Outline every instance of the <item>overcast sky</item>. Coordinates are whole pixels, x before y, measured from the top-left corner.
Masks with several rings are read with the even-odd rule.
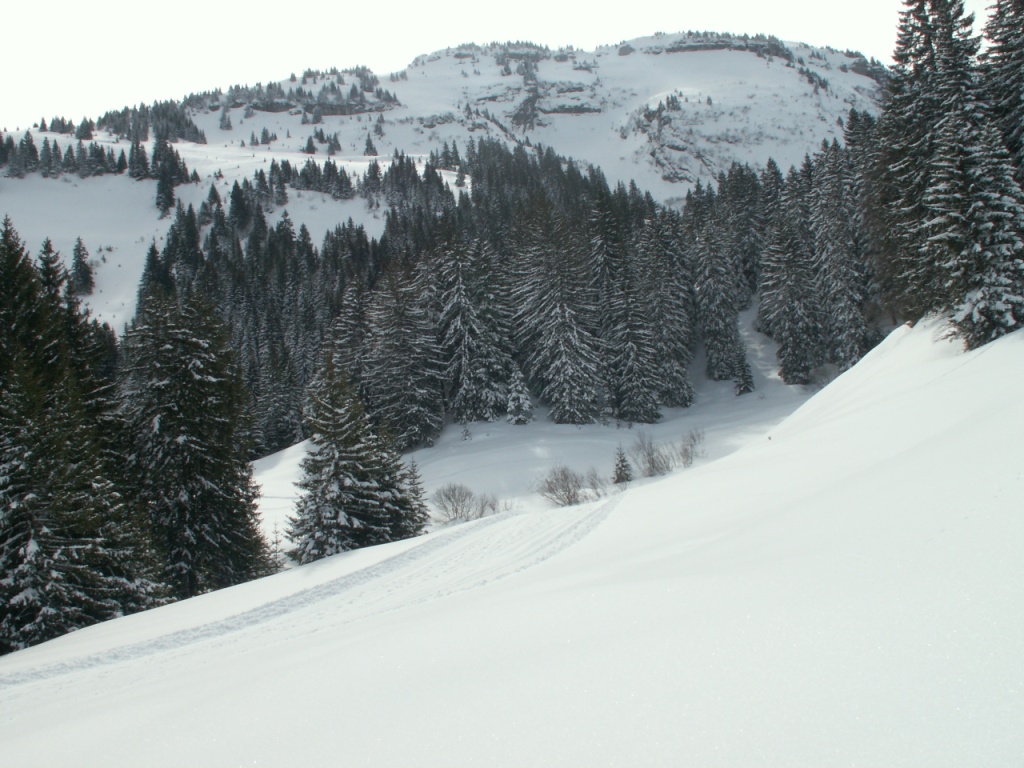
[[[889,63],[894,41],[901,0],[861,0],[856,3],[822,0],[738,0],[646,0],[642,2],[552,2],[548,0],[467,0],[358,2],[303,0],[296,2],[177,0],[160,4],[109,0],[94,4],[56,0],[38,5],[20,0],[5,7],[0,66],[7,89],[0,103],[0,129],[23,130],[41,117],[63,116],[77,121],[84,115],[95,117],[107,110],[237,84],[276,81],[307,68],[349,67],[364,63],[380,75],[404,68],[417,55],[468,42],[527,40],[552,47],[567,45],[585,49],[658,32],[697,30],[772,34],[785,40],[859,50]],[[990,0],[967,0],[966,6],[979,17],[979,31]]]

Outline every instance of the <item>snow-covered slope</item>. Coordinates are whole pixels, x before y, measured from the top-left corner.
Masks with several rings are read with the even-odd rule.
[[[512,511],[405,542],[342,555],[263,580],[99,626],[0,659],[0,736],[5,762],[21,765],[586,765],[1013,765],[1024,752],[1024,627],[1020,609],[1024,602],[1024,450],[1019,436],[1024,425],[1024,335],[1018,332],[969,355],[941,337],[941,327],[900,328],[868,356],[780,423],[753,431],[736,422],[731,433],[743,446],[721,458],[583,506]],[[474,437],[461,453],[464,478],[492,474]]]
[[[347,107],[354,114],[325,115],[321,123],[304,122],[301,109],[270,111],[270,100],[247,114],[247,107],[271,87],[235,88],[191,100],[191,117],[207,138],[207,145],[180,142],[174,147],[201,182],[176,188],[180,201],[198,207],[213,183],[226,201],[232,185],[285,158],[298,169],[311,157],[303,152],[315,132],[338,137],[342,149],[331,159],[353,176],[361,176],[374,158],[363,155],[369,135],[383,164],[397,151],[422,159],[448,142],[465,150],[470,139],[494,138],[507,142],[549,146],[562,155],[601,167],[611,183],[634,181],[665,204],[679,203],[697,180],[710,183],[735,160],[760,168],[773,156],[784,170],[842,133],[840,122],[852,107],[874,112],[880,90],[866,61],[856,55],[771,40],[689,33],[653,36],[590,52],[569,49],[556,51],[525,45],[468,45],[420,57],[401,74],[380,78],[379,85],[398,101],[378,99],[369,73],[321,74],[274,84],[280,93],[299,88],[320,98],[348,97],[347,88],[364,82],[370,91],[357,88],[365,104]],[[48,236],[69,260],[76,237],[81,237],[97,263],[98,292],[87,300],[95,315],[119,332],[133,315],[135,290],[150,242],[160,247],[171,219],[160,219],[155,205],[156,183],[117,177],[43,179],[34,174],[22,179],[0,177],[0,215],[8,215],[32,251]],[[368,209],[364,201],[341,201],[309,191],[292,193],[286,208],[296,227],[305,223],[317,245],[327,230],[351,218],[377,237],[384,230],[380,210]],[[95,141],[117,153],[129,151],[129,141],[100,131]],[[37,148],[47,139],[68,147],[69,136],[33,131]],[[252,144],[264,131],[279,138],[269,144]],[[316,162],[325,162],[327,147],[317,142]],[[223,107],[227,106],[231,130],[220,128]],[[284,211],[280,209],[268,218],[273,225]]]

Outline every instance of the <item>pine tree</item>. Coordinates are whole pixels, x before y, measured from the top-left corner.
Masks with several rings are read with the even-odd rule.
[[[620,485],[626,485],[634,479],[632,467],[621,445],[617,449],[615,456],[615,464],[612,479],[612,483]]]
[[[985,97],[993,119],[1000,131],[1011,159],[1015,166],[1015,179],[1024,188],[1024,3],[1020,0],[995,0],[985,31],[990,44],[984,53],[982,74]]]
[[[158,604],[160,587],[148,577],[148,547],[111,479],[102,437],[105,433],[102,376],[94,345],[95,331],[67,288],[68,278],[58,256],[47,241],[41,251],[38,268],[33,267],[7,219],[0,248],[0,319],[9,330],[0,346],[0,622],[0,651],[14,650],[108,618]]]
[[[436,340],[436,325],[425,305],[425,274],[395,267],[383,276],[367,310],[370,328],[364,374],[373,420],[392,434],[399,449],[430,443],[443,427],[443,378],[440,362],[440,352]]]
[[[549,405],[551,418],[557,423],[583,424],[593,422],[599,413],[600,383],[599,344],[593,330],[595,325],[591,319],[595,309],[588,285],[585,266],[562,222],[553,214],[543,200],[535,200],[531,206],[531,212],[525,220],[518,253],[521,261],[514,295],[517,311],[515,322],[518,348],[523,351],[525,367],[542,400]]]
[[[663,387],[657,377],[654,336],[650,323],[649,293],[645,289],[648,283],[639,272],[634,259],[627,259],[620,270],[606,312],[617,321],[609,328],[605,346],[608,351],[608,387],[611,410],[616,419],[629,423],[653,423],[659,419],[658,394]]]
[[[80,237],[75,240],[73,251],[73,257],[71,273],[71,285],[76,295],[89,295],[93,292],[95,285],[92,268],[89,262],[89,253]]]
[[[533,405],[525,379],[518,365],[512,362],[512,373],[510,379],[508,391],[508,400],[506,408],[507,419],[510,424],[519,425],[527,424],[533,420]]]
[[[866,350],[868,334],[865,312],[867,282],[866,273],[866,238],[859,225],[854,196],[854,171],[848,154],[835,142],[824,147],[816,165],[812,187],[811,223],[818,267],[816,275],[817,293],[822,299],[823,354],[841,370],[846,370],[859,360]]]
[[[753,382],[739,328],[739,314],[734,289],[736,279],[733,262],[728,256],[728,249],[722,246],[723,231],[717,218],[713,193],[709,191],[704,205],[703,221],[694,246],[695,262],[695,277],[694,288],[697,317],[706,352],[706,375],[713,380],[734,379],[737,394],[744,394],[752,390]]]
[[[647,322],[653,334],[653,365],[660,390],[658,396],[661,403],[670,407],[686,407],[693,403],[694,393],[689,378],[688,367],[692,359],[696,333],[692,272],[689,260],[684,253],[680,235],[678,217],[673,213],[662,211],[656,216],[647,220],[641,233],[636,256],[641,268],[643,291],[648,297]]]
[[[342,371],[337,370],[329,355],[311,390],[306,420],[312,447],[302,463],[303,477],[297,484],[302,493],[297,503],[295,515],[290,519],[287,536],[296,545],[294,555],[303,564],[352,549],[379,544],[420,533],[426,518],[421,489],[414,469],[402,472],[397,454],[372,428],[360,401]]]
[[[493,421],[500,417],[507,406],[506,379],[509,362],[501,350],[495,329],[487,326],[485,313],[478,310],[480,298],[485,292],[480,283],[486,278],[475,266],[473,249],[457,240],[438,254],[438,274],[440,307],[439,334],[446,365],[445,378],[449,410],[455,422],[463,424],[476,420]]]
[[[934,16],[936,35],[937,96],[943,111],[929,164],[931,180],[923,202],[929,216],[923,223],[918,259],[930,265],[937,281],[937,306],[949,311],[952,321],[970,349],[1020,327],[1024,318],[1024,195],[1013,177],[1013,167],[978,89],[974,66],[979,41],[970,34],[971,17],[965,17],[961,0],[938,5]]]
[[[787,177],[775,221],[762,258],[761,284],[763,323],[777,343],[781,377],[788,384],[806,384],[810,382],[812,369],[822,361],[820,301],[816,288],[814,255],[810,229],[809,201],[811,189],[811,173],[791,169]]]
[[[213,317],[211,310],[195,300],[179,307],[173,296],[156,296],[140,309],[135,323],[126,336],[127,375],[125,385],[125,399],[136,445],[131,465],[139,484],[137,493],[149,510],[163,555],[166,577],[177,596],[186,597],[265,575],[272,567],[259,528],[255,503],[258,491],[253,482],[244,429],[246,406],[237,372],[230,362],[225,331]]]
[[[941,304],[936,264],[920,258],[920,223],[929,218],[922,201],[931,182],[929,163],[934,151],[935,127],[942,116],[937,97],[936,28],[931,9],[937,0],[904,0],[894,55],[895,65],[887,82],[888,102],[879,124],[882,151],[878,159],[880,169],[877,189],[886,217],[877,275],[889,302],[904,316],[916,320]]]

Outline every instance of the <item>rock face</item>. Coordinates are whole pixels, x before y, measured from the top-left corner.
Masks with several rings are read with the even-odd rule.
[[[587,52],[570,48],[555,51],[527,43],[468,45],[420,56],[403,72],[379,76],[366,69],[306,73],[299,79],[190,97],[186,102],[209,133],[217,131],[202,116],[227,107],[245,110],[246,126],[264,115],[285,113],[304,128],[338,129],[343,150],[362,146],[371,128],[381,156],[391,149],[413,154],[437,150],[444,141],[465,145],[472,136],[499,136],[512,143],[549,146],[560,154],[600,166],[612,181],[633,181],[666,203],[680,198],[699,181],[707,184],[736,161],[760,168],[772,156],[784,170],[835,137],[842,138],[842,124],[851,109],[876,112],[886,68],[855,53],[783,42],[775,38],[690,32],[641,38]]]

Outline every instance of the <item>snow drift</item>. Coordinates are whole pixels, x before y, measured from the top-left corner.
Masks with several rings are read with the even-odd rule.
[[[500,515],[412,540],[343,555],[266,579],[87,629],[0,660],[0,737],[6,762],[21,765],[613,765],[1010,765],[1024,753],[1024,620],[1024,517],[1024,397],[1024,335],[1017,333],[966,355],[933,324],[895,331],[883,344],[785,420],[728,456],[580,507]],[[465,455],[466,474],[474,472],[471,441]]]

